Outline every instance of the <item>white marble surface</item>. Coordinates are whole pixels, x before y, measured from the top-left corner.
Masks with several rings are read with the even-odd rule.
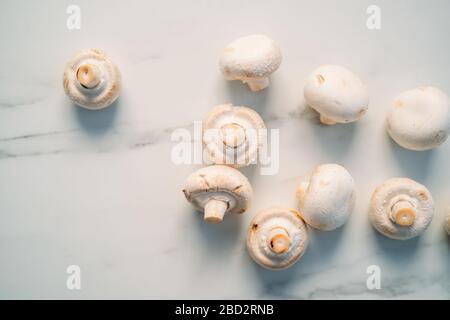
[[[450,298],[450,241],[441,227],[450,202],[450,141],[433,152],[412,152],[401,149],[391,142],[384,130],[383,121],[389,103],[398,92],[426,84],[435,85],[450,94],[449,50],[450,2],[442,1],[277,1],[273,0],[181,1],[33,1],[1,0],[0,5],[0,198],[0,298],[352,298]],[[254,186],[255,200],[247,215],[228,217],[221,225],[206,225],[185,201],[181,189],[185,178],[196,166],[172,164],[170,133],[178,127],[191,128],[194,120],[200,120],[213,105],[226,102],[251,106],[261,114],[269,127],[280,129],[280,172],[274,176],[261,176],[255,166],[244,170]],[[325,162],[339,162],[352,173],[358,186],[356,209],[348,224],[338,231],[325,233],[310,230],[311,244],[301,261],[290,269],[279,272],[264,271],[248,257],[244,244],[246,226],[257,211],[273,204],[295,206],[294,191],[297,179],[309,173],[314,166]],[[423,237],[403,242],[385,239],[373,230],[367,219],[368,201],[373,188],[385,179],[394,176],[410,177],[426,185],[436,199],[436,213],[432,223]],[[302,94],[304,79],[312,69],[323,63],[344,64],[362,77],[369,86],[371,100],[369,113],[357,124],[326,127],[319,125],[315,114],[305,109]],[[65,62],[80,48],[101,47],[119,64],[123,75],[123,95],[113,107],[99,112],[90,112],[74,106],[66,99],[62,87],[62,73]],[[256,94],[237,82],[224,82],[217,68],[218,55],[225,44],[236,37],[256,32],[265,33],[277,40],[283,49],[284,60],[267,91]],[[366,9],[369,4],[378,4],[382,11],[382,28],[378,32],[366,29]],[[81,31],[69,31],[66,27],[66,7],[74,2],[82,9]],[[82,268],[82,289],[73,291],[66,289],[66,267],[73,263]],[[366,289],[366,267],[373,264],[379,265],[382,272],[382,290]]]

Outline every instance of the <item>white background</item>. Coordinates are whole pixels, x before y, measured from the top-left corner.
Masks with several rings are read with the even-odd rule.
[[[400,148],[389,139],[384,128],[384,119],[390,103],[399,92],[423,85],[433,85],[450,94],[449,49],[450,1],[281,1],[277,0],[177,1],[2,1],[0,10],[0,298],[404,298],[450,298],[450,241],[441,227],[450,202],[450,142],[431,152],[412,152]],[[250,106],[260,113],[269,128],[280,128],[280,170],[276,176],[260,176],[257,166],[242,170],[253,183],[255,199],[251,210],[242,216],[229,216],[221,225],[205,225],[200,214],[192,210],[181,192],[185,179],[197,166],[172,164],[170,134],[177,127],[192,129],[193,121],[202,119],[211,107],[223,103]],[[257,210],[273,205],[296,206],[294,195],[296,183],[317,165],[327,162],[343,164],[354,177],[358,188],[355,212],[344,228],[326,233],[310,230],[311,243],[302,259],[290,269],[278,272],[263,270],[250,259],[245,248],[246,227]],[[409,177],[427,185],[436,201],[434,221],[422,237],[404,242],[389,240],[376,233],[368,222],[367,211],[372,190],[385,179],[396,176]],[[342,64],[357,73],[368,85],[371,99],[369,111],[359,123],[329,127],[320,125],[316,115],[305,107],[302,90],[305,78],[315,67],[326,63]],[[123,92],[117,103],[105,111],[91,112],[72,105],[62,90],[62,74],[66,61],[79,49],[92,47],[104,49],[122,70]],[[275,39],[282,48],[284,59],[280,69],[272,76],[269,90],[253,94],[241,83],[224,81],[217,68],[218,57],[224,46],[235,37],[261,32]],[[66,288],[66,267],[73,264],[80,265],[82,272],[82,289],[74,292]],[[381,290],[368,291],[366,268],[373,264],[380,266],[382,273]],[[382,30],[368,30],[366,9],[372,3],[381,7]],[[71,3],[81,7],[81,30],[68,30],[66,8]]]

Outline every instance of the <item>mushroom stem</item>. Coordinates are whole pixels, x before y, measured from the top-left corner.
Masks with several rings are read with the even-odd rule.
[[[206,204],[204,208],[204,218],[205,222],[210,223],[218,223],[222,221],[225,213],[227,210],[228,206],[226,202],[221,200],[214,199],[210,199]]]
[[[265,78],[249,79],[244,81],[245,84],[246,82],[251,90],[251,91],[255,92],[260,91],[264,89],[269,86],[269,78],[267,77]]]
[[[76,73],[76,75],[77,79],[82,86],[89,89],[96,87],[100,82],[100,72],[98,68],[92,64],[86,63],[87,64],[80,65]]]
[[[245,141],[246,137],[245,130],[241,125],[235,123],[232,123],[222,126],[221,130],[223,143],[228,147],[236,148],[238,147]]]
[[[271,230],[268,237],[269,242],[269,246],[272,251],[277,254],[281,254],[286,252],[288,251],[291,244],[291,241],[289,235],[285,229],[280,227],[278,227]]]
[[[335,121],[321,114],[320,115],[320,122],[325,125],[335,125],[336,123]]]
[[[416,217],[416,213],[414,208],[412,204],[410,202],[406,201],[399,201],[392,206],[391,215],[391,220],[395,222],[397,224],[401,226],[411,226],[414,222]]]

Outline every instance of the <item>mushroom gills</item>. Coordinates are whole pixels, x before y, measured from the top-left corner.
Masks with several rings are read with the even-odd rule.
[[[406,178],[392,178],[385,181],[375,189],[372,195],[369,216],[370,221],[376,230],[387,237],[397,240],[405,240],[413,238],[423,233],[428,227],[432,220],[434,212],[434,202],[430,193],[426,187],[413,180]]]
[[[228,166],[220,165],[213,165],[196,170],[190,174],[186,182],[183,190],[186,200],[190,202],[197,211],[203,212],[204,221],[208,223],[220,223],[224,218],[225,214],[241,214],[245,212],[250,205],[253,194],[252,188],[247,178],[236,169]]]
[[[103,51],[96,49],[88,49],[79,51],[67,64],[63,76],[63,85],[66,95],[70,98],[72,102],[84,108],[91,110],[99,110],[107,107],[113,104],[119,96],[121,89],[121,75],[118,68],[106,55]]]
[[[307,227],[297,211],[288,208],[278,207],[272,207],[261,211],[253,218],[248,228],[247,235],[247,248],[250,255],[255,262],[265,268],[274,270],[287,268],[300,259],[306,249],[308,241]]]
[[[234,167],[242,167],[256,162],[260,151],[266,143],[265,134],[266,128],[264,122],[257,112],[248,107],[238,106],[234,106],[230,104],[214,106],[206,116],[203,122],[202,140],[205,147],[206,154],[212,163],[227,165]]]

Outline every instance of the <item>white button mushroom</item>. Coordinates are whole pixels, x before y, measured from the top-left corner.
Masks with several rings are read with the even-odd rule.
[[[241,80],[243,83],[247,83],[252,91],[259,91],[265,88],[269,85],[269,77],[273,72],[277,70],[281,63],[282,59],[281,51],[277,43],[270,38],[264,35],[257,34],[239,38],[228,44],[220,58],[220,69],[224,76],[228,80]]]
[[[396,99],[395,99],[387,117],[386,125],[388,133],[394,141],[404,148],[419,151],[432,149],[442,144],[448,137],[450,130],[450,99],[445,93],[434,87],[421,87],[401,93]]]
[[[81,50],[74,58],[69,61],[64,72],[63,83],[65,92],[70,99],[79,106],[92,110],[96,110],[104,108],[112,104],[118,98],[121,87],[121,76],[119,70],[115,64],[113,64],[103,51],[97,49]]]
[[[276,207],[272,207],[259,212],[253,219],[249,227],[247,235],[247,246],[249,253],[253,260],[263,267],[270,269],[283,269],[288,267],[295,263],[304,253],[308,243],[307,227],[300,215],[297,211],[285,208]]]
[[[204,211],[204,220],[209,223],[217,223],[222,221],[225,214],[235,213],[240,214],[245,212],[250,205],[253,193],[252,188],[247,178],[237,170],[228,166],[214,165],[199,169],[191,174],[188,178],[183,191],[187,200],[199,211]]]
[[[265,142],[266,128],[264,122],[258,113],[247,107],[235,107],[230,104],[215,106],[205,118],[203,122],[203,141],[207,155],[210,161],[216,164],[223,164],[235,167],[240,167],[245,166],[256,161],[260,150]]]
[[[301,213],[306,222],[311,226],[317,229],[327,231],[333,230],[340,227],[347,221],[353,210],[355,201],[355,186],[353,178],[346,169],[339,165],[335,164],[326,164],[316,167],[308,182],[302,182],[298,187],[296,193]]]
[[[434,203],[431,195],[426,187],[410,179],[404,178],[394,178],[386,181],[376,188],[372,196],[370,214],[369,213],[370,220],[376,230],[389,238],[403,240],[409,239],[420,235],[428,226],[432,220],[434,209]]]
[[[369,101],[368,90],[361,80],[351,71],[341,66],[335,65],[323,65],[313,71],[307,80],[304,89],[304,95],[306,103],[320,114],[320,121],[324,124],[329,125],[333,125],[337,123],[347,123],[356,121],[364,115],[368,108]]]

